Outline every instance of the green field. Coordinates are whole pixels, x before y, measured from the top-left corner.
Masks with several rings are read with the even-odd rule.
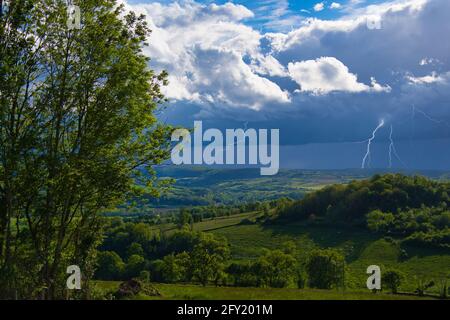
[[[344,291],[328,290],[300,289],[249,288],[231,287],[214,287],[210,286],[204,287],[192,285],[168,284],[153,284],[156,289],[160,292],[161,296],[157,297],[144,296],[142,295],[135,297],[135,299],[148,300],[157,300],[161,299],[176,300],[393,300],[430,299],[425,297],[421,298],[412,296],[385,294],[375,294],[365,291],[352,291],[348,290]],[[96,281],[95,285],[105,291],[116,291],[120,282],[109,281]]]
[[[227,212],[223,215],[212,218],[206,217],[200,222],[192,224],[192,220],[184,226],[195,231],[211,233],[227,239],[230,246],[231,262],[253,261],[261,257],[267,249],[283,249],[286,242],[294,242],[297,248],[296,259],[301,265],[306,262],[312,250],[322,248],[338,249],[346,259],[345,291],[328,290],[294,289],[294,283],[287,284],[288,288],[280,289],[259,288],[213,287],[200,287],[193,285],[157,285],[164,298],[171,299],[349,299],[393,299],[411,297],[404,295],[386,295],[387,290],[375,295],[369,292],[366,287],[367,276],[367,266],[378,265],[383,272],[390,268],[398,271],[404,276],[398,292],[412,294],[420,287],[431,282],[435,284],[426,290],[426,294],[437,297],[443,287],[443,280],[450,278],[450,248],[443,246],[441,248],[428,246],[415,247],[405,245],[403,234],[396,233],[399,238],[386,237],[350,223],[332,224],[323,217],[306,220],[267,220],[263,224],[264,215],[273,216],[277,215],[277,209],[263,209],[252,207],[238,212],[249,210],[262,210],[238,214]],[[163,208],[161,212],[181,203],[179,207],[188,209],[199,204],[195,201],[210,200],[214,203],[237,203],[262,199],[266,200],[275,199],[281,196],[288,196],[291,192],[301,198],[303,194],[322,188],[332,183],[341,183],[345,184],[354,179],[358,180],[373,172],[361,172],[357,170],[329,171],[311,171],[293,170],[281,172],[276,178],[255,176],[254,170],[220,170],[196,168],[172,171],[168,168],[162,172],[169,176],[176,176],[177,183],[169,196],[159,203]],[[169,236],[179,229],[177,220],[167,220],[149,227],[154,234]],[[435,180],[448,180],[442,173],[427,172],[428,176]]]
[[[450,251],[443,249],[423,249],[408,247],[403,247],[399,241],[381,238],[363,229],[327,227],[304,223],[298,223],[287,225],[274,225],[266,226],[256,223],[248,224],[261,214],[257,212],[248,213],[202,221],[193,225],[195,231],[209,232],[225,237],[231,246],[232,260],[241,261],[254,259],[261,255],[264,249],[272,249],[281,248],[286,241],[294,241],[298,248],[298,261],[305,261],[310,251],[315,248],[333,248],[342,250],[347,259],[346,286],[346,291],[305,289],[301,290],[292,288],[278,289],[261,288],[209,287],[204,288],[199,286],[189,285],[180,285],[158,284],[157,287],[165,299],[402,299],[415,297],[385,294],[373,294],[367,291],[366,286],[367,275],[366,270],[369,265],[378,265],[382,268],[394,268],[401,271],[408,279],[400,288],[400,292],[413,292],[420,279],[438,281],[450,274]],[[174,232],[177,228],[172,224],[157,226],[168,233]],[[112,282],[101,282],[101,286],[109,289],[117,288],[118,283]],[[438,287],[434,287],[426,292],[434,295],[438,293]]]
[[[241,224],[243,220],[248,219],[253,220],[262,214],[259,212],[251,212],[249,213],[245,213],[233,215],[231,216],[217,217],[213,219],[204,219],[203,221],[193,224],[193,231],[200,231],[205,232],[218,230],[226,227],[233,226]],[[155,232],[163,232],[167,234],[170,234],[178,230],[176,224],[172,223],[167,223],[159,225],[152,226],[149,228]]]
[[[294,241],[299,249],[299,260],[305,259],[310,251],[315,248],[334,248],[341,249],[346,255],[348,267],[347,287],[358,289],[364,288],[367,277],[366,270],[369,265],[378,265],[382,267],[399,269],[410,279],[409,284],[399,289],[410,292],[414,290],[415,278],[427,280],[444,278],[450,274],[450,254],[449,250],[426,249],[409,247],[403,247],[398,241],[391,242],[371,233],[366,230],[353,228],[337,228],[298,223],[287,225],[264,226],[259,224],[240,224],[244,220],[254,220],[258,213],[253,212],[227,217],[222,217],[197,223],[193,227],[195,231],[211,232],[217,235],[224,236],[228,240],[231,247],[232,257],[234,261],[253,259],[261,255],[264,249],[273,249],[280,248],[286,241]],[[169,233],[177,229],[173,224],[158,226]],[[407,254],[406,259],[400,255],[403,249]]]
[[[367,277],[366,272],[367,267],[374,264],[382,267],[399,269],[410,279],[442,279],[450,273],[450,252],[446,250],[423,249],[407,247],[402,247],[400,243],[387,241],[372,234],[365,230],[351,228],[347,229],[299,224],[294,224],[286,226],[273,226],[267,227],[255,224],[251,225],[241,225],[235,224],[211,230],[213,233],[227,238],[231,246],[231,251],[235,260],[244,260],[258,257],[262,252],[264,248],[271,249],[279,248],[285,241],[294,241],[299,249],[299,259],[305,259],[311,249],[319,247],[324,248],[337,248],[342,250],[347,257],[348,269],[347,286],[355,288],[364,288]],[[408,281],[409,286],[403,286],[399,289],[412,292],[415,281]],[[407,257],[401,257],[401,250],[405,250]],[[225,221],[221,221],[222,226]]]

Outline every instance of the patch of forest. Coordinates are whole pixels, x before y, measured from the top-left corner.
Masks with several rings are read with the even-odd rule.
[[[371,179],[354,181],[344,185],[340,184],[331,185],[306,195],[303,199],[280,206],[277,210],[277,217],[273,219],[272,223],[283,223],[297,221],[320,221],[337,225],[341,224],[364,227],[374,232],[404,238],[405,242],[420,245],[450,247],[450,209],[448,208],[450,188],[450,183],[436,181],[420,176],[408,176],[400,174],[386,174],[384,175],[374,175]]]

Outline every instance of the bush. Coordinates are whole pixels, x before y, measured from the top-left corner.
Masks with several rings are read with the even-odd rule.
[[[297,274],[297,288],[301,289],[305,288],[306,283],[306,279],[305,274],[301,271],[300,270]]]
[[[133,255],[129,257],[126,267],[126,272],[125,272],[127,277],[130,278],[136,277],[145,269],[146,265],[145,259],[141,256],[137,255]]]
[[[391,290],[392,293],[396,294],[403,278],[403,276],[400,271],[394,270],[388,270],[382,274],[382,286],[387,288]]]
[[[288,254],[280,250],[267,250],[264,255],[259,258],[252,266],[252,271],[257,277],[259,285],[267,286],[277,288],[281,288],[286,287],[295,281],[298,264],[295,258],[290,254]]]
[[[311,254],[306,265],[306,271],[308,275],[308,284],[310,288],[326,289],[330,289],[334,286],[339,286],[343,280],[343,276],[345,271],[345,262],[344,258],[340,253],[333,250],[328,249],[326,250],[314,250]]]
[[[123,275],[125,268],[125,264],[117,253],[108,251],[99,252],[97,258],[97,263],[98,267],[95,273],[95,278],[102,280],[120,280]]]
[[[423,296],[424,295],[426,290],[427,290],[435,285],[434,281],[429,281],[421,277],[417,278],[416,279],[417,287],[415,291],[415,293],[419,295],[419,296]]]

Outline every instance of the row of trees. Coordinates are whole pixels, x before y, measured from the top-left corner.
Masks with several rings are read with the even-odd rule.
[[[276,288],[291,287],[303,288],[307,286],[311,288],[330,289],[344,286],[345,266],[345,262],[343,257],[339,252],[332,250],[315,250],[311,252],[307,260],[302,262],[297,259],[296,248],[289,243],[284,250],[266,250],[263,255],[253,262],[235,263],[230,264],[227,271],[230,276],[230,280],[233,285],[244,287],[248,286],[255,287],[272,287]]]
[[[203,285],[214,283],[218,285],[250,286],[261,287],[298,287],[303,288],[306,284],[310,287],[328,289],[332,287],[343,286],[345,271],[345,262],[343,257],[339,252],[332,250],[314,250],[306,261],[299,261],[296,246],[292,243],[285,244],[282,250],[266,250],[257,260],[238,263],[229,261],[230,255],[230,249],[225,238],[216,238],[213,234],[190,231],[188,226],[168,236],[159,236],[149,233],[151,229],[142,224],[135,224],[125,223],[122,227],[114,229],[122,239],[129,238],[127,247],[124,243],[110,242],[106,251],[99,252],[98,267],[95,278],[106,280],[122,280],[140,276],[142,272],[148,272],[152,281],[172,283],[183,282],[197,282]],[[114,236],[110,232],[109,237]]]
[[[142,198],[138,198],[133,201],[129,201],[126,205],[122,205],[112,210],[109,210],[104,214],[109,217],[121,217],[124,221],[137,222],[142,222],[153,225],[173,223],[180,227],[186,225],[188,225],[206,220],[211,219],[256,211],[264,212],[268,216],[273,209],[293,201],[288,198],[282,198],[265,202],[259,201],[234,205],[227,205],[219,204],[204,206],[198,206],[167,209],[156,209],[148,203],[144,204]]]
[[[147,224],[126,222],[119,218],[110,218],[104,243],[98,255],[98,266],[95,278],[105,280],[123,280],[135,278],[165,283],[199,283],[203,285],[209,284],[244,287],[293,287],[302,288],[306,287],[323,289],[340,288],[349,285],[355,285],[353,276],[347,276],[344,256],[340,251],[329,249],[321,249],[313,250],[306,255],[299,252],[293,242],[285,243],[280,249],[272,250],[263,249],[262,254],[257,258],[237,262],[230,260],[230,250],[226,239],[208,233],[194,232],[186,225],[180,229],[166,234]],[[406,279],[409,287],[417,281],[415,293],[422,295],[431,287],[438,290],[442,296],[446,296],[448,289],[445,281],[426,281],[422,279],[407,279],[400,271],[391,269],[385,270],[383,266],[382,279],[382,289],[396,293]],[[359,285],[365,285],[362,281]]]
[[[203,221],[205,219],[212,219],[219,217],[228,216],[256,211],[262,212],[267,218],[272,210],[279,207],[292,202],[292,200],[288,198],[280,198],[280,199],[263,202],[260,201],[230,206],[221,205],[186,208],[181,208],[178,213],[173,215],[171,222],[176,223],[180,227],[194,223]]]
[[[160,259],[150,260],[139,243],[135,242],[131,244],[126,252],[126,264],[116,252],[112,251],[104,251],[99,253],[96,275],[97,279],[110,280],[129,279],[139,276],[144,272],[150,272],[152,280],[163,282],[178,282],[197,281],[205,286],[210,281],[219,282],[223,276],[226,263],[230,256],[230,250],[226,240],[222,238],[218,239],[211,234],[191,232],[187,230],[183,230],[176,233],[164,241],[159,243],[159,246],[168,246],[173,251]]]

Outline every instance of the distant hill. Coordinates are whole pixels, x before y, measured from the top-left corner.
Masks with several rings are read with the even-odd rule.
[[[172,188],[158,199],[151,199],[151,204],[160,207],[192,206],[220,204],[228,205],[259,201],[266,201],[286,197],[294,199],[299,199],[309,192],[333,183],[345,183],[355,179],[362,179],[368,177],[369,172],[333,171],[301,170],[281,170],[276,176],[261,176],[259,169],[253,168],[231,169],[221,169],[202,167],[179,167],[170,166],[157,168],[159,178],[172,178],[176,181]]]
[[[372,169],[368,170],[353,169],[347,170],[281,170],[276,176],[261,176],[258,168],[227,169],[201,166],[162,166],[157,168],[158,176],[162,178],[172,178],[176,180],[171,190],[158,199],[149,199],[152,206],[167,207],[225,204],[237,204],[245,202],[266,201],[284,197],[295,199],[301,199],[305,194],[329,185],[347,183],[353,180],[366,179],[378,173],[385,173],[389,171]],[[450,177],[449,173],[440,171],[401,171],[406,175],[420,174],[436,180],[444,180]]]
[[[450,192],[450,182],[437,181],[420,176],[409,176],[398,174],[390,174],[380,175],[376,174],[370,179],[355,181],[345,185],[339,184],[329,186],[308,194],[302,199],[294,202],[278,210],[278,215],[275,221],[279,223],[292,222],[318,219],[335,225],[342,224],[365,227],[376,232],[403,237],[412,242],[450,247]]]

